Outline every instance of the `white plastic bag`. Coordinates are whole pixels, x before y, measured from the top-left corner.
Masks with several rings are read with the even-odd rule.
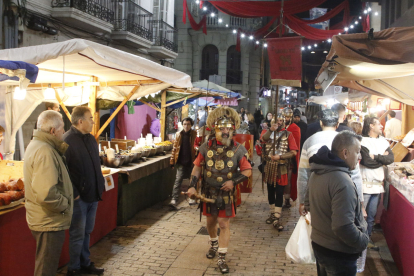
[[[312,228],[310,224],[310,212],[305,216],[301,216],[287,244],[285,250],[287,257],[296,263],[306,264],[315,263],[315,259],[311,243],[311,230]]]

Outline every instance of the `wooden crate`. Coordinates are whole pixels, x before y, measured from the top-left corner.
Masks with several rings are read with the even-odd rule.
[[[397,142],[393,148],[392,146],[392,151],[394,155],[394,162],[401,162],[405,157],[408,153],[409,151],[401,142]]]
[[[18,179],[23,177],[23,161],[3,160],[1,161],[0,162],[0,181],[5,182],[3,181],[7,181],[12,178]]]

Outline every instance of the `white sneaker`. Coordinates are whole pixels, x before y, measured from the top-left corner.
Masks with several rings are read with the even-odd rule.
[[[175,199],[172,199],[169,204],[169,206],[174,207],[175,208],[177,204],[177,203]]]
[[[196,205],[197,203],[195,199],[191,199],[191,197],[188,202],[189,202],[189,205]]]

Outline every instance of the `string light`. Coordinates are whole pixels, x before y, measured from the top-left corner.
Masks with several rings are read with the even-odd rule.
[[[369,12],[371,12],[371,8],[369,6],[368,11]]]
[[[330,44],[332,40],[330,39],[327,40]]]
[[[375,12],[374,15],[377,16],[378,16],[378,12]]]
[[[268,46],[266,42],[263,46],[266,48]]]
[[[218,20],[219,23],[222,23],[223,20],[220,18]]]
[[[250,40],[253,40],[254,37],[251,35],[249,37]]]
[[[308,49],[311,49],[311,46],[308,46]]]
[[[360,21],[362,18],[360,15],[359,17]]]
[[[317,46],[317,44],[314,44],[315,49]]]
[[[346,27],[343,29],[347,32],[349,29],[350,28]]]
[[[259,41],[256,41],[256,44],[259,44]]]
[[[305,47],[301,47],[301,50],[304,51],[305,49]]]
[[[311,54],[314,54],[315,52],[316,51],[311,51]]]
[[[351,25],[350,28],[353,29],[354,27],[354,25]]]
[[[214,17],[215,15],[215,13],[211,13],[211,17]]]
[[[200,3],[199,0],[196,0],[195,3],[198,4]]]
[[[235,30],[234,28],[233,33],[236,34],[237,32],[236,28]]]
[[[366,10],[364,10],[363,13],[366,14],[369,12]]]
[[[227,24],[224,26],[229,27],[229,25]]]
[[[203,10],[206,11],[207,9],[207,7],[203,7]]]
[[[245,36],[245,34],[243,33],[241,33],[241,38],[244,38]]]
[[[325,50],[324,52],[323,50],[323,53],[327,53],[329,52]]]
[[[341,33],[338,33],[338,35],[341,35]]]

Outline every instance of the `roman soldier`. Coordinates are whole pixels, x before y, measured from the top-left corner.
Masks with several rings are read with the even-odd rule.
[[[240,119],[236,111],[228,107],[220,107],[211,112],[207,119],[207,126],[214,131],[215,135],[210,135],[208,141],[200,146],[199,150],[199,154],[194,163],[194,168],[192,172],[191,181],[187,194],[191,197],[197,197],[210,202],[200,202],[200,208],[202,213],[207,219],[207,229],[210,237],[209,241],[210,247],[206,257],[212,260],[218,252],[218,267],[222,273],[230,272],[225,259],[230,237],[230,218],[235,217],[235,211],[236,207],[234,194],[236,185],[248,179],[251,174],[252,168],[246,157],[247,151],[244,146],[232,140],[234,131],[240,126]],[[201,174],[202,181],[201,192],[201,196],[196,194],[196,186]],[[217,236],[217,224],[219,225],[220,231],[220,237]]]
[[[291,159],[291,164],[290,168],[288,172],[288,186],[287,184],[284,191],[285,205],[286,209],[291,207],[290,200],[291,196],[294,201],[297,197],[297,181],[298,167],[300,156],[301,155],[297,153],[296,158]],[[300,144],[301,134],[299,126],[293,122],[293,110],[287,107],[282,110],[282,114],[284,117],[286,130],[292,134],[295,140],[297,147],[299,153],[300,151]]]
[[[292,133],[286,130],[285,123],[283,114],[279,114],[275,123],[272,119],[271,126],[268,130],[263,130],[261,137],[262,144],[262,157],[265,162],[264,174],[264,182],[267,183],[268,197],[268,201],[270,210],[270,214],[266,222],[268,224],[273,224],[273,227],[280,231],[284,228],[280,221],[282,212],[283,198],[284,190],[288,183],[288,172],[291,166],[292,160],[297,155],[298,148]]]

